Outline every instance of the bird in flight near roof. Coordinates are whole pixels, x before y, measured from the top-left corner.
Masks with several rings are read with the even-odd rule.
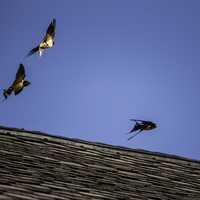
[[[130,140],[140,133],[141,132],[145,130],[151,130],[156,128],[157,126],[154,122],[141,120],[131,119],[130,120],[135,122],[135,123],[134,127],[130,130],[129,134],[134,133],[132,132],[136,132],[136,133],[129,137],[128,140]]]
[[[42,54],[45,49],[52,48],[54,44],[55,38],[56,21],[56,20],[57,19],[53,19],[49,25],[47,30],[46,33],[46,34],[42,41],[38,46],[34,48],[29,52],[27,56],[31,56],[33,54],[37,52],[39,52],[39,55],[42,56]]]
[[[26,75],[25,73],[25,69],[23,64],[20,64],[17,72],[16,75],[15,79],[12,84],[8,89],[4,89],[3,94],[6,100],[7,98],[7,97],[11,95],[11,94],[13,91],[15,95],[17,95],[22,91],[24,87],[28,86],[30,83],[29,81],[25,80]]]

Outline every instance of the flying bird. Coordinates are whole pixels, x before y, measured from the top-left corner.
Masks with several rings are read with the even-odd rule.
[[[29,52],[27,56],[29,56],[37,52],[39,52],[39,55],[42,56],[42,54],[45,49],[52,48],[54,44],[55,38],[56,21],[56,19],[53,19],[49,25],[47,30],[46,33],[46,34],[42,41],[38,46],[34,48]]]
[[[137,132],[130,137],[127,139],[129,140],[136,136],[137,135],[141,132],[145,130],[151,130],[156,128],[157,126],[154,122],[141,120],[131,119],[130,120],[135,122],[135,123],[134,127],[130,130],[129,134],[134,133],[132,132]]]
[[[3,94],[5,98],[5,99],[12,94],[13,91],[15,95],[18,95],[24,88],[25,87],[29,85],[30,83],[29,81],[25,80],[25,69],[23,64],[20,64],[17,72],[16,75],[14,82],[12,84],[8,89],[4,89]]]

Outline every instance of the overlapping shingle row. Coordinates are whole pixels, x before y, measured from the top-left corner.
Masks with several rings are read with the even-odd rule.
[[[89,200],[98,200],[102,199],[119,200],[139,199],[150,200],[170,200],[175,199],[186,200],[200,200],[200,161],[192,160],[180,157],[140,150],[136,150],[108,145],[58,137],[37,132],[33,132],[17,129],[2,127],[0,129],[0,199],[25,199],[29,200],[44,199],[52,200],[53,199],[62,200],[66,199]]]

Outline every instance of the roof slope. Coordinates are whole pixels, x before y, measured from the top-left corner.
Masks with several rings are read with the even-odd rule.
[[[34,200],[38,199],[75,200],[130,200],[128,199],[137,200],[141,199],[148,200],[168,200],[177,199],[183,200],[200,199],[200,161],[197,161],[170,155],[149,152],[140,150],[136,150],[108,145],[89,142],[52,136],[38,132],[34,132],[4,127],[0,127],[0,199],[21,199]]]

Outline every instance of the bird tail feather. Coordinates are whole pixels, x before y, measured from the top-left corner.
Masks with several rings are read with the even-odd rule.
[[[39,51],[39,46],[38,46],[34,48],[27,54],[27,57],[30,56]]]
[[[7,90],[5,89],[3,90],[3,94],[5,98],[6,100],[8,96],[11,95],[11,94],[13,90],[12,86],[11,88],[10,86]]]
[[[141,131],[137,132],[128,138],[128,141],[132,139],[136,136],[142,131],[140,130]]]

